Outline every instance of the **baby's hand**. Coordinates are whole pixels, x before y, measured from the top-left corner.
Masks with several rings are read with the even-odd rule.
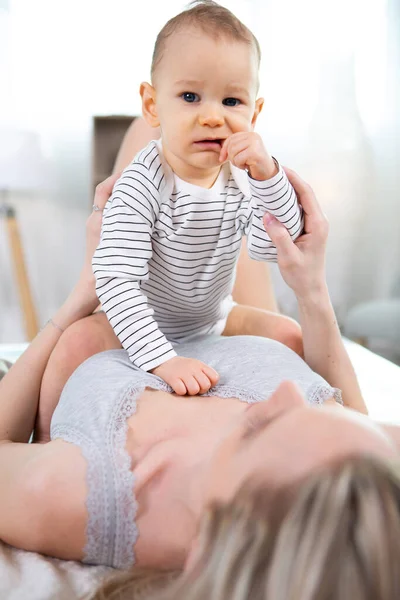
[[[220,152],[219,161],[224,163],[227,159],[234,165],[241,169],[247,169],[251,177],[260,181],[269,179],[278,173],[278,169],[271,155],[267,151],[259,134],[252,132],[241,132],[235,133],[225,139]]]
[[[196,359],[181,357],[177,356],[165,362],[152,370],[153,374],[158,376],[171,386],[177,395],[195,395],[207,392],[213,386],[218,382],[219,376],[215,370],[200,361]]]

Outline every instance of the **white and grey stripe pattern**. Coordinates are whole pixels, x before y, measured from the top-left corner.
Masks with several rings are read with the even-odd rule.
[[[231,294],[242,235],[247,234],[249,255],[256,260],[276,261],[276,250],[262,225],[262,217],[267,209],[285,225],[294,240],[302,231],[302,214],[292,187],[281,169],[277,175],[265,182],[253,180],[233,166],[229,169],[223,168],[217,182],[212,189],[205,189],[177,180],[163,158],[160,143],[153,141],[135,157],[115,185],[113,193],[104,210],[101,239],[93,259],[97,293],[113,329],[135,365],[147,372],[176,355],[172,345],[196,335],[221,332],[232,303]]]

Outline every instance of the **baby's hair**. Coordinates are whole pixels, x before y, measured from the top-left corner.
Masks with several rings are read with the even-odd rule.
[[[189,4],[189,8],[169,20],[161,30],[157,37],[154,48],[151,67],[151,77],[153,82],[156,69],[162,58],[168,38],[175,33],[189,27],[195,27],[214,39],[227,38],[247,44],[255,49],[257,59],[259,65],[261,58],[261,52],[259,44],[255,36],[232,12],[212,0],[194,0]]]

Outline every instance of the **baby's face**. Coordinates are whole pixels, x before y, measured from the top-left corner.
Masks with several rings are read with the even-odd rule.
[[[233,133],[252,130],[263,101],[256,99],[258,84],[258,64],[255,50],[245,43],[226,39],[215,40],[199,31],[194,29],[174,34],[167,42],[165,50],[154,76],[155,106],[161,129],[164,153],[173,170],[182,178],[193,182],[217,175],[220,167],[219,156],[222,142]]]

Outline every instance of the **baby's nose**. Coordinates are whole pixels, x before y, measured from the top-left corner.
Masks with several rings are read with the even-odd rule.
[[[203,126],[207,126],[214,127],[220,126],[224,124],[224,118],[221,110],[214,106],[210,105],[203,108],[202,112],[199,115],[199,124]]]

